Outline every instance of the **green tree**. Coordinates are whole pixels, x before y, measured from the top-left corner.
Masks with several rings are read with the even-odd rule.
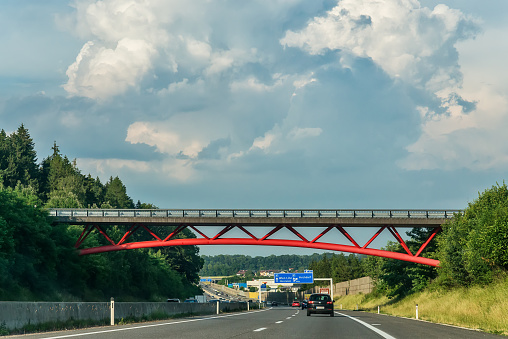
[[[463,213],[455,216],[451,221],[443,226],[443,231],[438,238],[439,251],[438,253],[442,268],[439,272],[439,282],[445,285],[456,285],[485,284],[490,283],[499,273],[508,271],[508,189],[505,183],[496,185],[480,194],[474,202],[470,203]]]
[[[113,208],[126,209],[135,208],[132,199],[127,195],[125,186],[122,182],[118,177],[112,178],[111,176],[109,181],[105,185],[105,202],[109,203]]]
[[[83,207],[86,202],[86,192],[85,179],[81,174],[75,163],[71,163],[67,157],[61,154],[58,146],[54,143],[52,148],[53,154],[43,160],[41,167],[41,196],[49,201],[47,207]]]
[[[27,129],[22,124],[17,130],[8,137],[3,129],[0,135],[0,162],[4,184],[9,187],[14,188],[18,182],[26,186],[38,187],[38,172],[37,157],[34,146],[34,143]]]
[[[94,179],[89,173],[84,179],[85,193],[85,207],[92,208],[100,206],[104,203],[104,199],[105,189],[103,185],[98,177]]]

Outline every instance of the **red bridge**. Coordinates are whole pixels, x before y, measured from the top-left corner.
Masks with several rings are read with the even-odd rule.
[[[363,254],[389,258],[433,266],[439,266],[439,260],[422,257],[421,254],[429,243],[441,229],[441,225],[451,219],[458,210],[168,210],[150,210],[136,209],[132,210],[88,209],[52,209],[48,212],[53,217],[53,223],[83,225],[84,229],[75,246],[79,248],[92,231],[97,230],[111,245],[79,249],[81,255],[140,248],[189,245],[260,245],[310,248]],[[412,253],[397,229],[401,228],[431,228],[432,232],[416,253]],[[405,253],[392,252],[368,247],[382,232],[389,233],[403,248]],[[352,228],[375,229],[369,240],[361,245],[347,232]],[[120,239],[114,240],[108,235],[107,227],[113,225],[127,225],[126,231]],[[147,231],[154,240],[138,242],[127,242],[134,232]],[[187,228],[192,229],[198,238],[177,238],[178,234]],[[340,232],[344,237],[333,237],[334,241],[319,241],[332,230]],[[152,230],[153,226],[169,226],[165,236],[158,235]],[[277,231],[287,230],[293,234],[292,239],[285,236],[277,238]],[[346,244],[338,243],[342,239],[348,239]],[[306,235],[313,232],[313,236]]]

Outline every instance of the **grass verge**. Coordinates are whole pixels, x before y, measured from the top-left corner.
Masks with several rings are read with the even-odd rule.
[[[483,287],[475,286],[468,288],[458,288],[449,290],[439,289],[430,289],[415,294],[395,302],[390,300],[385,296],[374,297],[367,294],[349,295],[335,298],[335,306],[338,310],[341,304],[343,309],[353,310],[357,309],[370,312],[376,312],[380,305],[380,313],[411,318],[415,318],[417,303],[419,319],[426,320],[431,322],[447,324],[469,328],[497,334],[508,335],[508,277],[504,279]]]

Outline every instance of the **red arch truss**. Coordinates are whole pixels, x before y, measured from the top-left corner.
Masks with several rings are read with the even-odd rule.
[[[275,226],[262,237],[256,237],[242,225],[227,225],[212,237],[208,236],[195,226],[190,224],[180,224],[168,235],[164,238],[160,237],[144,224],[136,223],[128,229],[119,241],[115,241],[110,238],[102,226],[98,224],[87,224],[74,246],[78,249],[93,230],[97,230],[111,245],[89,248],[79,249],[80,255],[84,255],[131,249],[189,245],[248,245],[281,246],[320,249],[370,255],[417,263],[436,267],[440,264],[438,260],[423,257],[419,256],[429,243],[441,229],[441,227],[435,227],[427,239],[421,246],[417,252],[413,254],[393,224],[380,227],[367,243],[361,247],[341,225],[334,225],[324,226],[322,232],[313,239],[307,239],[292,226],[288,224],[283,224]],[[390,232],[406,253],[394,252],[367,247],[384,231]],[[341,244],[318,241],[332,229],[338,229],[348,240],[350,244]],[[133,233],[144,230],[152,236],[154,240],[138,242],[127,242]],[[286,229],[297,236],[300,240],[277,239],[273,235],[282,229]],[[188,238],[182,239],[177,237],[185,228],[190,228],[197,234],[197,238]],[[245,234],[246,238],[227,237],[227,233],[234,229],[239,230]]]

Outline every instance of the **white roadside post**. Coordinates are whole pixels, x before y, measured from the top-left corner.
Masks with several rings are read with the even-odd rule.
[[[110,310],[110,325],[113,326],[114,324],[114,299],[115,298],[111,297]]]
[[[220,312],[220,302],[221,301],[217,300],[216,305],[216,314],[218,315]]]
[[[418,314],[418,304],[416,304],[416,319],[417,321],[419,317]]]
[[[259,297],[258,295],[259,303],[259,309],[261,309],[261,302],[262,298],[261,291],[261,280],[257,281],[259,282],[258,285],[258,289]]]

